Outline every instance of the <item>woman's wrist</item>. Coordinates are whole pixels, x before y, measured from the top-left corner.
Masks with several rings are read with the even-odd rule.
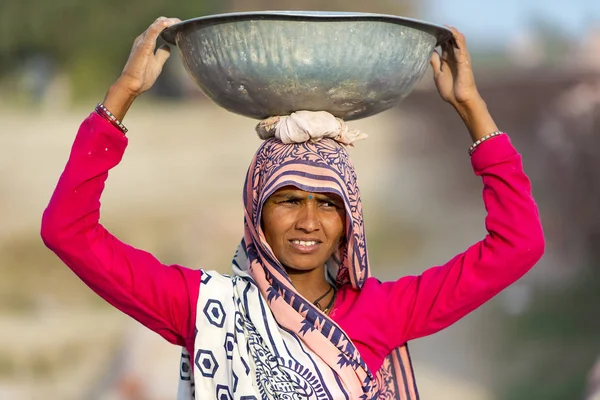
[[[104,100],[103,104],[118,120],[122,121],[130,107],[137,97],[130,91],[125,88],[118,80],[108,90]]]
[[[475,142],[490,134],[499,130],[491,115],[488,110],[487,105],[481,96],[470,101],[458,103],[454,107],[465,125],[471,136],[473,142]]]

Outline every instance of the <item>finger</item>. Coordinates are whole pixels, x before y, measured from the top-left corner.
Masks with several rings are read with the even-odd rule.
[[[157,49],[155,54],[155,58],[159,64],[159,65],[163,65],[168,59],[169,58],[171,53],[170,48],[168,45],[162,45]]]
[[[441,56],[442,62],[449,63],[456,61],[455,60],[455,56],[453,47],[451,43],[447,42],[442,45],[442,51]]]
[[[441,67],[442,63],[441,56],[437,50],[434,50],[430,60],[430,64],[433,70],[434,76],[438,76],[438,75],[441,71]]]
[[[133,48],[137,47],[138,46],[143,42],[144,38],[144,33],[143,33],[136,37],[133,43]]]
[[[456,48],[459,50],[464,50],[465,46],[465,39],[464,35],[455,28],[452,28],[454,41],[456,42]]]
[[[453,27],[452,27],[448,25],[444,25],[444,27],[451,31],[452,36],[443,44],[448,44],[452,46],[452,47],[456,47],[456,41],[454,37],[454,34]]]
[[[457,35],[459,35],[459,31],[454,27],[453,26],[445,25],[445,27],[449,29],[452,33],[452,37],[449,42],[451,42],[455,48],[459,48],[459,44],[457,40]]]
[[[159,17],[147,30],[145,34],[145,42],[152,45],[154,47],[157,39],[160,33],[165,29],[181,21],[177,18],[173,18]]]
[[[464,35],[454,27],[451,27],[453,34],[454,41],[456,42],[456,48],[454,52],[456,59],[458,63],[462,63],[469,64],[470,62],[470,56],[467,50],[466,39]]]

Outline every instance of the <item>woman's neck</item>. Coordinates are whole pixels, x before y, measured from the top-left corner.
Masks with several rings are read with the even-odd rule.
[[[310,301],[313,302],[324,295],[331,287],[325,277],[324,267],[320,267],[309,271],[300,271],[286,268],[289,277],[297,291],[305,298]],[[332,291],[319,302],[322,305],[327,304],[331,297],[333,291]]]

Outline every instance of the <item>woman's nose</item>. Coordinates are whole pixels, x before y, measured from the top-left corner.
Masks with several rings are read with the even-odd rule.
[[[318,212],[314,204],[309,203],[303,205],[298,215],[298,218],[296,222],[296,229],[301,230],[305,232],[312,232],[318,230],[320,226],[320,223],[318,217]]]

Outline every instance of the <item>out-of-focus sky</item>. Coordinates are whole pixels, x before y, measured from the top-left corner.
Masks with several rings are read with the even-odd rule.
[[[586,33],[593,24],[600,29],[600,0],[422,0],[420,12],[421,17],[432,23],[454,25],[466,35],[468,42],[477,45],[496,45],[501,44],[511,37],[520,36],[525,33],[533,18],[542,18],[560,26],[567,33],[576,37]]]

